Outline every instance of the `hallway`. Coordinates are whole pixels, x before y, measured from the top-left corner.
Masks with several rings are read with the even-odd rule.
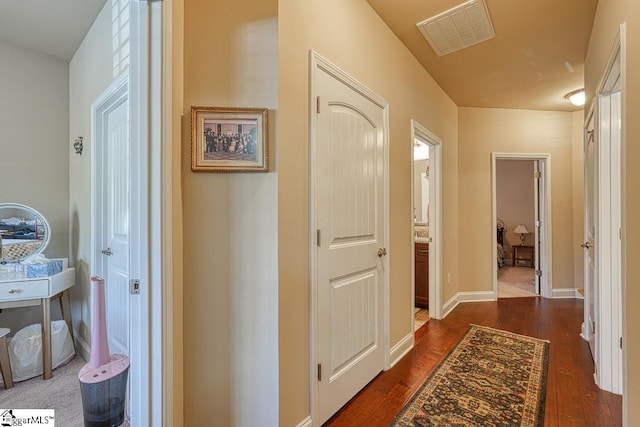
[[[622,397],[599,390],[593,381],[593,363],[587,344],[579,335],[583,314],[583,300],[566,299],[514,298],[505,301],[460,304],[443,320],[432,319],[415,333],[416,347],[391,370],[382,373],[324,425],[329,426],[387,426],[421,384],[462,336],[470,323],[493,327],[531,336],[551,340],[545,411],[545,426],[622,426]]]

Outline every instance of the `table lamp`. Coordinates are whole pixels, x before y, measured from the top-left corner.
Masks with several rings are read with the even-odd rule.
[[[514,233],[518,233],[520,234],[521,246],[525,245],[526,234],[530,233],[529,232],[524,224],[520,224],[514,229]]]

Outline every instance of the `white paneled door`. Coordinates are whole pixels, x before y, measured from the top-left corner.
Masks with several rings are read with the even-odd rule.
[[[131,202],[129,102],[128,82],[127,78],[119,78],[93,104],[94,150],[94,202],[92,206],[94,243],[93,273],[105,278],[106,318],[109,349],[111,354],[119,354],[130,356],[130,323],[131,309],[129,280],[130,276]],[[133,364],[129,372],[129,378],[136,381],[138,377]],[[129,419],[130,406],[128,401],[126,407],[126,418]]]
[[[598,358],[595,346],[596,333],[595,329],[597,298],[597,289],[595,269],[596,216],[597,208],[597,204],[595,188],[595,164],[594,131],[592,127],[586,133],[586,137],[584,145],[584,206],[585,210],[584,215],[584,243],[581,245],[584,249],[584,270],[585,302],[587,306],[586,326],[585,335],[588,341],[592,356],[595,362],[595,367],[597,367]]]
[[[318,426],[324,422],[360,390],[384,368],[384,350],[383,345],[385,270],[387,254],[385,243],[385,108],[350,82],[341,79],[321,68],[313,73],[316,100],[315,205],[317,257],[316,261],[318,394],[317,399]]]
[[[105,148],[105,188],[107,205],[104,207],[107,245],[111,254],[107,257],[106,276],[106,290],[107,308],[106,315],[108,326],[110,352],[120,354],[129,355],[129,203],[129,141],[128,100],[124,100],[108,112],[106,130],[107,144]]]
[[[534,170],[534,232],[534,262],[535,266],[534,283],[534,291],[536,295],[541,295],[541,279],[543,267],[543,250],[545,243],[543,228],[549,226],[542,221],[546,210],[544,193],[545,189],[545,162],[542,160],[533,160]]]

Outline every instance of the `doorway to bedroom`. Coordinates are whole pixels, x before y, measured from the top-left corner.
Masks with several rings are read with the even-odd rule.
[[[509,154],[493,155],[492,156],[493,166],[493,208],[496,242],[495,246],[494,291],[496,298],[550,296],[548,275],[550,269],[543,266],[548,266],[546,244],[548,240],[546,225],[550,223],[544,219],[549,217],[546,184],[548,180],[546,174],[548,158],[544,156]]]

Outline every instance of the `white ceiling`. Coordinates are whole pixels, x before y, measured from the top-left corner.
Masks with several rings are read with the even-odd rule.
[[[436,55],[416,26],[420,22],[461,4],[466,0],[367,0],[376,12],[457,105],[463,107],[511,108],[520,109],[574,111],[581,109],[570,104],[563,95],[584,86],[584,62],[598,0],[484,0],[496,34],[494,38],[440,57]]]
[[[1,0],[0,5],[0,40],[15,45],[50,55],[69,62],[107,0]]]

